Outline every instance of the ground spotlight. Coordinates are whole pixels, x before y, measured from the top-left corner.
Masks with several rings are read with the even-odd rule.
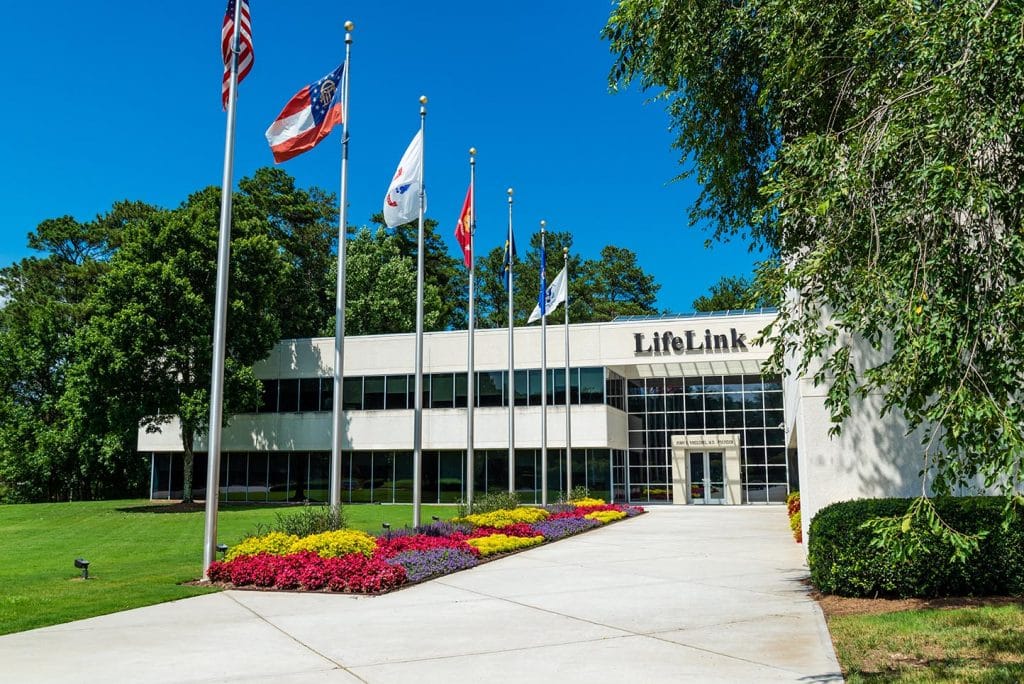
[[[89,579],[88,569],[90,562],[82,558],[76,558],[74,561],[75,568],[82,570],[82,579]]]
[[[437,515],[431,517],[434,522],[439,522],[440,520],[439,516],[435,516]]]
[[[217,551],[221,554],[221,559],[223,560],[227,550],[229,548],[227,544],[223,543],[218,543],[216,546]]]
[[[385,522],[381,524],[384,530],[385,530],[387,539],[390,540],[390,532],[391,526],[389,523]]]

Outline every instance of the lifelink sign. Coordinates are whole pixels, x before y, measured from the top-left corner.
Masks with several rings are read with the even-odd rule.
[[[746,351],[745,334],[737,332],[736,328],[730,328],[730,334],[712,334],[710,330],[706,328],[702,336],[698,336],[697,331],[691,330],[685,330],[680,337],[669,331],[654,333],[648,341],[645,333],[639,332],[633,333],[636,355],[666,354],[674,352],[679,353],[702,351],[723,351],[727,350]]]

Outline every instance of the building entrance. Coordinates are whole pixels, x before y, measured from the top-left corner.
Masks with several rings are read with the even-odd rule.
[[[722,451],[690,451],[689,456],[689,466],[690,502],[696,504],[725,504],[725,478],[724,455]]]

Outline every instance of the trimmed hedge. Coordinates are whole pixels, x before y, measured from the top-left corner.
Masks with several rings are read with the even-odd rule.
[[[840,502],[821,509],[810,523],[808,548],[808,561],[813,585],[823,593],[857,597],[919,597],[1024,594],[1024,523],[1018,515],[1006,532],[1002,528],[1005,499],[991,496],[934,499],[935,507],[942,519],[955,530],[967,534],[988,533],[965,564],[954,561],[952,547],[916,523],[911,532],[929,536],[926,548],[901,561],[894,551],[873,546],[875,532],[862,526],[871,518],[901,516],[907,512],[912,499],[880,499]]]

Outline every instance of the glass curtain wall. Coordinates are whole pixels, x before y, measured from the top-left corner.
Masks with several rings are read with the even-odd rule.
[[[688,378],[654,378],[627,380],[628,452],[622,464],[614,464],[613,469],[620,494],[634,502],[671,502],[671,436],[676,435],[701,434],[740,434],[741,480],[744,503],[784,503],[789,490],[789,476],[784,438],[783,404],[781,382],[777,376],[765,377],[757,375],[725,376],[714,375]]]

